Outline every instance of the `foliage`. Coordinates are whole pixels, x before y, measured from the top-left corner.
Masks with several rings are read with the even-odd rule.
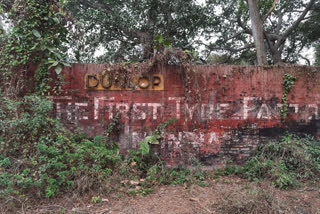
[[[191,174],[195,179],[203,180],[203,174],[199,171],[193,175],[190,170],[182,169],[169,169],[152,154],[151,144],[158,144],[161,139],[161,132],[169,125],[173,123],[173,119],[159,125],[144,141],[140,142],[140,148],[136,151],[129,151],[128,157],[122,162],[118,147],[114,142],[113,136],[119,131],[118,112],[115,116],[103,134],[90,138],[78,133],[71,133],[64,128],[60,121],[51,117],[52,103],[45,98],[49,91],[55,92],[55,88],[49,88],[51,68],[54,68],[59,80],[62,66],[67,65],[64,61],[66,54],[63,43],[67,42],[66,17],[64,6],[68,1],[46,0],[5,0],[3,6],[4,11],[3,16],[8,15],[12,25],[12,29],[1,36],[0,57],[1,83],[7,83],[2,85],[0,100],[0,199],[8,201],[14,198],[25,201],[32,197],[53,197],[60,193],[71,191],[83,193],[91,189],[106,190],[110,180],[119,173],[123,177],[149,177],[140,194],[149,194],[152,190],[151,185],[156,182],[180,184],[191,180]],[[131,46],[132,51],[140,51],[141,45],[145,48],[153,48],[154,43],[159,47],[170,48],[168,38],[179,46],[192,46],[187,39],[196,35],[198,24],[192,23],[201,20],[201,8],[192,1],[169,2],[147,1],[141,4],[114,1],[114,12],[109,22],[109,15],[96,8],[88,11],[89,15],[98,14],[106,28],[114,28],[119,24],[125,29],[144,33],[147,27],[151,41],[139,40],[145,38],[135,34],[131,39],[136,43]],[[155,21],[155,26],[133,26],[128,20],[133,21],[131,16],[140,17],[141,14],[131,10],[138,7],[142,10],[149,7],[149,20]],[[130,17],[124,17],[123,23],[119,22],[119,18],[123,19],[122,12],[126,13],[122,6],[128,4]],[[85,25],[90,32],[95,32],[95,20]],[[186,59],[190,56],[196,57],[195,51],[183,52],[182,59]],[[162,13],[162,8],[168,4],[175,8]],[[100,197],[93,197],[92,200],[95,204],[100,202]],[[128,45],[129,38],[119,46],[121,52],[123,45]],[[128,53],[126,49],[123,53],[116,54],[114,59]],[[174,17],[173,23],[166,19],[170,16]],[[114,36],[119,39],[123,38],[121,33]],[[188,26],[188,33],[181,26]],[[93,33],[85,37],[97,36]],[[153,41],[155,35],[164,35],[158,37]],[[159,11],[154,13],[154,7]],[[82,15],[87,18],[87,14]]]
[[[152,187],[156,184],[172,185],[196,183],[200,185],[205,185],[204,181],[207,175],[202,169],[202,165],[198,161],[194,161],[195,170],[191,170],[186,168],[170,168],[154,153],[152,153],[152,145],[160,143],[157,141],[161,139],[160,133],[169,125],[175,122],[177,120],[173,118],[165,122],[158,125],[158,126],[152,133],[152,135],[148,136],[142,141],[140,143],[140,148],[137,150],[129,150],[129,154],[119,168],[119,174],[123,184],[130,188],[128,191],[129,194],[140,194],[144,196],[152,192]],[[158,142],[156,143],[150,140],[152,138]],[[135,189],[131,188],[135,187]]]
[[[128,194],[140,194],[144,196],[152,192],[154,185],[160,184],[165,185],[190,185],[195,183],[202,186],[206,186],[205,180],[208,176],[206,172],[202,170],[201,166],[197,166],[193,170],[185,168],[173,168],[167,167],[163,161],[158,160],[146,168],[142,171],[136,164],[131,164],[135,162],[131,162],[130,168],[123,164],[120,170],[121,179],[124,180],[120,183],[123,183],[128,189],[129,187]]]
[[[107,126],[107,127],[104,132],[102,137],[101,135],[100,135],[96,137],[101,138],[101,142],[102,140],[104,144],[107,144],[114,141],[119,135],[120,127],[119,121],[120,113],[118,110],[111,120]]]
[[[83,192],[89,189],[101,187],[110,176],[116,164],[121,158],[119,154],[119,149],[116,145],[108,144],[104,141],[102,136],[97,136],[91,140],[79,135],[73,135],[67,132],[57,120],[49,117],[49,112],[52,108],[51,102],[43,98],[36,96],[26,96],[22,101],[16,101],[5,97],[1,97],[0,115],[0,149],[1,153],[0,158],[0,197],[5,197],[9,194],[19,197],[28,197],[32,195],[40,197],[52,197],[58,193],[73,189],[79,192]]]
[[[281,117],[281,120],[284,121],[287,115],[287,110],[288,106],[287,99],[288,92],[289,94],[291,90],[294,83],[296,79],[297,78],[287,73],[285,75],[284,73],[282,85],[283,90],[282,101],[282,105],[280,113]]]
[[[150,182],[162,184],[167,185],[189,184],[196,183],[200,185],[205,185],[204,181],[208,175],[205,171],[202,170],[202,166],[199,162],[199,161],[194,159],[193,162],[193,168],[192,170],[187,168],[169,168],[165,167],[164,163],[160,162],[159,163],[154,165],[150,168],[148,170],[146,180]]]
[[[100,197],[96,196],[94,197],[92,197],[91,201],[94,203],[101,203],[102,201],[102,199]]]
[[[62,44],[67,41],[67,33],[65,19],[65,14],[62,9],[63,5],[63,1],[51,0],[24,0],[22,1],[14,1],[10,7],[4,7],[9,19],[12,24],[12,29],[6,34],[2,34],[3,41],[0,45],[0,66],[1,74],[0,79],[3,89],[6,89],[7,95],[14,96],[26,93],[25,89],[26,81],[34,78],[34,70],[38,67],[35,77],[37,82],[36,86],[40,93],[47,94],[47,87],[42,87],[44,82],[48,80],[48,69],[55,68],[56,73],[60,74],[63,66],[68,64],[64,63],[64,58],[65,54],[62,53]]]
[[[159,35],[157,36],[156,37],[154,42],[155,44],[154,49],[159,50],[157,49],[164,48],[168,48],[173,46],[170,44],[170,40],[166,39],[164,39],[163,35]]]
[[[173,118],[172,118],[167,121],[158,125],[154,131],[153,130],[150,136],[146,136],[144,140],[140,142],[140,148],[137,150],[129,150],[129,156],[127,157],[127,161],[128,165],[134,163],[134,166],[137,166],[139,171],[143,172],[141,173],[146,173],[147,170],[154,164],[158,161],[157,157],[154,157],[150,151],[150,145],[148,144],[159,144],[159,140],[162,138],[161,135],[162,131],[168,126],[174,123],[177,119]]]
[[[194,43],[194,39],[206,21],[205,12],[204,14],[205,7],[201,6],[194,0],[186,0],[164,1],[153,0],[133,1],[121,1],[115,0],[105,1],[83,0],[70,0],[67,6],[73,16],[76,20],[76,25],[75,38],[72,42],[72,47],[77,47],[74,49],[73,60],[80,62],[105,62],[140,61],[149,59],[153,56],[154,48],[161,41],[160,37],[163,37],[163,44],[169,45],[169,40],[172,46],[183,49],[193,49]],[[103,49],[102,55],[95,58],[94,55],[97,49]]]
[[[302,138],[289,134],[279,142],[271,142],[259,148],[256,156],[247,161],[240,171],[239,174],[250,179],[259,179],[266,178],[271,180],[275,186],[282,188],[287,188],[298,183],[298,182],[318,178],[320,171],[320,145],[318,141],[309,136],[307,136]]]
[[[320,37],[317,32],[319,28],[319,22],[315,20],[319,17],[319,1],[313,2],[310,8],[306,5],[311,1],[293,0],[295,1],[278,1],[272,11],[267,17],[267,15],[274,1],[261,0],[263,1],[258,1],[261,19],[264,21],[264,41],[267,48],[268,62],[274,64],[279,62],[292,63],[296,63],[301,59],[305,59],[301,54],[304,47],[308,47]],[[250,25],[249,12],[248,4],[243,0],[231,1],[233,0],[207,0],[207,13],[211,20],[207,28],[203,31],[203,35],[209,43],[205,42],[206,47],[205,54],[209,57],[213,52],[226,55],[235,59],[235,64],[245,60],[249,64],[255,64],[254,52],[254,47],[252,33]],[[306,16],[302,17],[305,7],[309,12]],[[302,20],[298,19],[300,16]]]
[[[205,178],[200,169],[194,173],[186,169],[169,169],[156,156],[152,155],[149,143],[152,141],[148,138],[141,142],[138,151],[131,150],[126,158],[122,161],[118,146],[111,141],[111,133],[119,128],[118,120],[119,114],[116,114],[103,135],[98,135],[91,139],[82,134],[77,133],[73,134],[64,129],[62,125],[58,120],[51,118],[49,113],[52,109],[52,103],[44,98],[32,95],[19,100],[15,100],[11,98],[0,96],[0,173],[0,198],[9,201],[14,197],[24,202],[32,197],[53,197],[59,193],[70,192],[84,193],[92,189],[100,191],[110,191],[111,183],[116,181],[119,183],[119,178],[137,179],[146,179],[141,184],[143,188],[139,190],[130,190],[129,193],[146,195],[152,192],[152,187],[155,183],[172,184],[180,184],[197,180],[201,181]],[[156,127],[150,136],[159,141],[161,131],[176,120],[172,119]],[[93,197],[92,200],[95,204],[100,202],[100,197]]]
[[[154,0],[132,1],[72,0],[68,1],[48,0],[2,0],[0,10],[1,16],[9,19],[13,27],[11,31],[3,33],[0,39],[4,48],[6,43],[8,46],[2,50],[6,53],[1,61],[7,61],[2,65],[7,69],[11,66],[22,65],[24,71],[31,69],[25,64],[21,64],[16,62],[27,63],[44,64],[47,68],[51,66],[55,67],[57,73],[61,73],[61,68],[65,65],[64,58],[67,52],[65,45],[67,33],[66,26],[73,26],[68,29],[72,34],[72,39],[68,40],[69,60],[75,62],[106,62],[139,61],[150,59],[154,54],[155,49],[159,49],[161,46],[192,50],[197,46],[204,43],[205,47],[203,54],[212,61],[211,55],[222,55],[218,62],[233,64],[254,64],[256,60],[249,18],[247,2],[243,0],[232,1],[208,0],[203,5],[194,0],[158,1]],[[272,6],[273,1],[259,1],[260,17],[264,20],[265,46],[269,49],[268,54],[269,63],[276,63],[278,58],[287,63],[296,63],[302,59],[309,63],[311,61],[302,55],[304,48],[308,48],[319,39],[319,17],[320,5],[319,1],[315,1],[309,9],[309,13],[296,25],[297,18],[303,14],[303,10],[309,1],[298,0],[290,1],[278,1],[269,15],[269,11]],[[0,20],[0,31],[4,32],[3,27]],[[69,11],[70,15],[64,12],[65,8]],[[48,72],[43,68],[42,74]]]
[[[319,14],[320,12],[320,1],[316,1],[316,2],[312,11],[310,15],[310,19],[307,20],[301,27],[301,31],[305,32],[304,33],[304,38],[302,38],[310,43],[312,43],[315,51],[315,57],[314,55],[315,60],[314,64],[319,66],[320,64],[320,36],[319,38],[320,32],[320,26],[319,28],[320,18]],[[308,63],[309,65],[312,63]]]

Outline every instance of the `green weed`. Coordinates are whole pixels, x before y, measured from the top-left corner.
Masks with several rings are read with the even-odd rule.
[[[285,189],[291,186],[297,185],[301,181],[316,179],[320,171],[320,146],[319,141],[316,141],[312,136],[299,137],[289,134],[288,134],[279,142],[274,141],[260,147],[256,156],[247,161],[238,174],[243,176],[252,180],[265,178],[270,179],[275,186]]]
[[[68,191],[72,189],[82,192],[92,188],[97,188],[103,184],[112,174],[117,162],[121,160],[118,146],[107,142],[106,136],[97,136],[92,139],[85,138],[85,135],[74,135],[63,128],[62,124],[57,120],[49,117],[52,107],[52,103],[43,97],[35,96],[26,96],[20,100],[15,100],[5,97],[0,97],[0,163],[0,197],[5,197],[9,194],[13,194],[17,196],[25,195],[26,193],[35,195],[39,197],[51,197],[60,192]]]

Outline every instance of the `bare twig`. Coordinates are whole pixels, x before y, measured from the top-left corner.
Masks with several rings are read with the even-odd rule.
[[[306,15],[314,4],[315,2],[315,0],[310,0],[308,4],[301,15],[299,17],[287,30],[283,35],[283,38],[285,38],[280,41],[282,42],[278,42],[278,46],[280,46],[294,29],[296,28],[305,17]]]
[[[299,53],[299,57],[300,57],[307,62],[308,66],[312,65],[311,64],[311,63],[309,59],[305,57],[300,54]]]
[[[274,8],[278,0],[274,0],[272,7],[270,8],[268,12],[263,19],[262,23],[264,23],[268,17],[268,15],[269,17]]]
[[[99,1],[95,3],[93,3],[87,0],[79,0],[79,3],[86,6],[91,8],[94,9],[102,9],[106,11],[107,12],[111,12],[112,10],[109,6],[104,3],[102,3]]]

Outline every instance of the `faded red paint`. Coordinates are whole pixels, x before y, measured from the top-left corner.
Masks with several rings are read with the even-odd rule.
[[[86,90],[84,79],[86,75],[101,72],[106,69],[106,65],[86,64],[73,64],[71,68],[64,68],[65,82],[62,94],[51,97],[55,103],[55,112],[70,129],[76,126],[92,136],[102,133],[117,110],[121,113],[121,120],[122,128],[119,140],[120,147],[124,150],[130,148],[137,148],[140,141],[161,123],[165,122],[170,118],[178,118],[177,122],[169,127],[163,135],[158,151],[162,158],[172,165],[181,164],[190,164],[194,157],[209,165],[218,165],[230,159],[237,161],[243,160],[252,154],[258,144],[282,134],[287,128],[293,131],[319,135],[319,121],[320,87],[318,82],[320,75],[320,67],[273,67],[269,68],[250,66],[195,66],[188,73],[178,66],[159,66],[153,69],[151,73],[164,75],[164,90],[127,90],[123,91],[115,90]],[[280,106],[282,94],[282,77],[286,72],[298,78],[288,96],[289,112],[285,124],[281,123],[280,114]],[[134,73],[137,68],[133,66],[127,69]]]

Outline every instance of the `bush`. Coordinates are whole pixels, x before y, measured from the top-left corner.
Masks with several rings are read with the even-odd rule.
[[[271,142],[259,148],[256,156],[247,161],[240,171],[241,175],[250,179],[260,179],[265,178],[270,179],[277,187],[284,188],[297,184],[300,181],[304,181],[317,178],[320,173],[320,143],[311,136],[299,137],[289,134],[282,138],[281,142]]]
[[[83,134],[68,132],[59,121],[49,116],[52,109],[52,103],[44,97],[32,95],[19,99],[14,99],[6,97],[0,97],[0,193],[0,199],[18,198],[24,200],[33,197],[52,197],[60,193],[73,191],[79,193],[83,193],[89,190],[110,190],[111,183],[119,183],[125,179],[130,180],[144,180],[140,185],[144,188],[137,192],[146,195],[152,191],[151,187],[156,183],[169,184],[180,184],[193,181],[200,181],[204,179],[204,174],[199,170],[192,172],[187,169],[168,169],[159,158],[151,154],[149,144],[159,144],[161,131],[176,120],[172,119],[160,125],[145,140],[141,142],[139,150],[130,150],[126,158],[122,161],[118,146],[111,142],[110,138],[119,128],[118,120],[119,114],[111,121],[104,134],[90,139]]]
[[[27,96],[20,100],[15,100],[5,97],[0,97],[0,188],[0,197],[6,197],[10,194],[20,197],[26,194],[41,197],[45,196],[50,197],[60,192],[72,189],[76,189],[80,192],[93,188],[105,186],[105,180],[109,178],[116,164],[121,158],[119,154],[119,148],[115,145],[108,142],[106,136],[97,136],[91,140],[82,135],[78,135],[72,134],[63,128],[62,124],[58,120],[48,117],[52,108],[52,103],[45,98],[38,96]]]
[[[129,153],[119,168],[119,178],[123,184],[127,184],[128,187],[134,187],[134,185],[139,185],[144,188],[137,190],[138,189],[129,190],[129,194],[137,194],[146,195],[151,192],[152,186],[156,184],[171,185],[177,185],[181,184],[188,185],[195,183],[202,185],[207,185],[203,182],[208,175],[202,170],[202,165],[195,158],[193,161],[194,170],[182,167],[175,168],[166,166],[166,163],[162,161],[159,157],[151,152],[150,144],[159,144],[159,140],[161,139],[161,131],[165,129],[169,125],[175,122],[177,119],[170,119],[167,121],[158,125],[156,129],[152,132],[150,136],[145,137],[144,141],[140,141],[140,148],[136,150],[129,150]]]

